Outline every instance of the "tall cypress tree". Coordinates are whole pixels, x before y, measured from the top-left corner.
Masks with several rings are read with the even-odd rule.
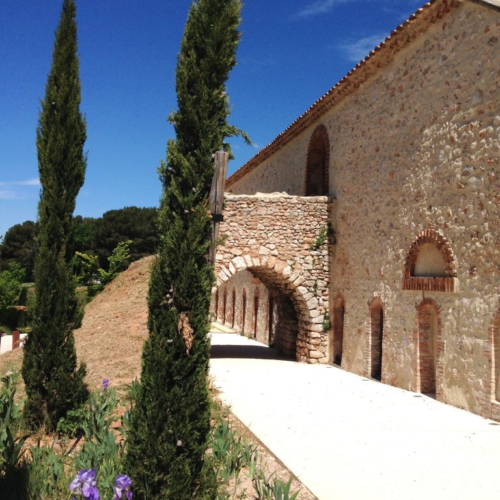
[[[80,404],[85,395],[85,365],[77,366],[76,352],[72,330],[80,320],[75,293],[75,284],[68,266],[71,257],[73,226],[73,214],[77,195],[84,181],[86,158],[82,150],[86,139],[86,125],[79,109],[81,97],[77,48],[76,4],[74,0],[64,0],[59,24],[56,32],[51,71],[48,77],[37,129],[37,147],[39,171],[42,190],[38,208],[38,251],[35,262],[35,281],[36,299],[32,313],[32,329],[25,346],[22,372],[26,387],[27,399],[25,414],[27,421],[36,426],[44,423],[47,429],[54,429],[59,419],[69,410]]]
[[[149,291],[149,337],[143,348],[141,380],[131,414],[131,427],[128,439],[127,471],[131,474],[136,495],[150,499],[174,499],[213,498],[213,477],[204,466],[210,423],[210,403],[207,380],[210,344],[208,339],[210,294],[214,277],[212,268],[207,262],[211,230],[211,220],[208,208],[208,197],[214,172],[213,153],[223,148],[230,150],[224,139],[242,132],[227,123],[230,108],[225,86],[229,73],[236,63],[235,55],[238,43],[241,6],[240,0],[199,0],[191,4],[177,63],[176,78],[178,109],[170,115],[177,137],[168,141],[166,162],[162,162],[159,172],[163,187],[158,226],[160,235],[158,257],[152,269]]]

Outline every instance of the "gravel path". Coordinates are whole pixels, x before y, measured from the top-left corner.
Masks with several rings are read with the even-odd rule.
[[[210,371],[225,403],[231,406],[233,412],[320,500],[365,499],[491,500],[500,498],[500,482],[495,479],[500,463],[500,426],[496,423],[421,395],[388,386],[344,371],[335,367],[301,364],[284,359],[274,359],[276,352],[254,341],[236,334],[212,333],[212,355]]]

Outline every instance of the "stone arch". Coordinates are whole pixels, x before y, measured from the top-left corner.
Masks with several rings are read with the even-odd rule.
[[[376,297],[368,303],[370,315],[369,326],[369,335],[368,348],[366,352],[367,364],[367,375],[376,380],[383,381],[384,368],[383,363],[383,352],[385,321],[384,305],[380,297]]]
[[[427,229],[421,232],[417,237],[409,249],[405,263],[403,286],[403,290],[416,290],[450,292],[456,292],[458,287],[456,261],[451,246],[446,238],[434,230]]]
[[[305,186],[305,196],[323,196],[328,195],[329,187],[329,167],[330,143],[327,128],[323,125],[319,125],[314,131],[309,142],[308,147]]]
[[[295,356],[298,361],[310,361],[310,342],[321,336],[318,332],[318,328],[310,314],[310,308],[305,296],[310,291],[289,279],[293,272],[287,263],[272,257],[265,256],[261,258],[245,255],[233,258],[226,266],[221,266],[217,276],[217,286],[221,286],[237,273],[244,270],[248,271],[261,281],[269,291],[269,295],[272,295],[274,307],[280,320],[275,324],[274,341],[274,347],[288,355]],[[254,306],[252,302],[252,310]]]
[[[345,301],[343,297],[339,295],[336,298],[333,303],[332,333],[331,352],[331,362],[340,366],[341,364],[343,349],[344,326],[345,306]]]
[[[425,298],[420,303],[416,305],[417,313],[417,323],[415,344],[416,346],[416,365],[415,369],[416,383],[416,391],[421,393],[434,394],[440,394],[441,391],[443,368],[441,364],[443,346],[441,338],[441,319],[440,315],[441,309],[435,301],[429,298]]]

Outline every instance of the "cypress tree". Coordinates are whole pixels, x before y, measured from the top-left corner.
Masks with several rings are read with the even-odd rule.
[[[153,265],[149,288],[149,337],[145,343],[142,356],[142,373],[131,414],[126,468],[133,481],[135,495],[152,499],[172,499],[215,498],[214,473],[204,463],[210,426],[210,402],[207,378],[210,352],[209,331],[209,304],[214,277],[212,268],[207,262],[211,230],[211,219],[208,208],[208,197],[214,172],[213,153],[221,149],[229,150],[224,138],[244,133],[227,123],[230,107],[224,84],[236,62],[241,6],[240,0],[199,0],[191,4],[179,53],[176,72],[177,110],[170,115],[177,137],[168,141],[166,162],[162,162],[159,171],[163,189],[158,218],[159,240],[158,257]]]
[[[26,421],[35,427],[44,423],[47,429],[54,429],[59,419],[82,402],[86,394],[84,382],[85,365],[77,366],[76,352],[72,330],[80,322],[75,291],[75,284],[68,265],[71,259],[73,224],[73,214],[77,195],[84,181],[86,162],[83,148],[86,137],[86,125],[79,109],[81,97],[77,48],[76,6],[74,0],[64,0],[59,24],[56,32],[51,70],[47,80],[44,99],[41,104],[37,134],[37,148],[39,172],[42,189],[38,209],[38,251],[35,261],[35,282],[36,298],[32,313],[32,328],[25,346],[22,373],[26,385],[27,401],[25,407]]]

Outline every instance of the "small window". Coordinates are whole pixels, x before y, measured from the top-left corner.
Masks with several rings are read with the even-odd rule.
[[[458,290],[458,280],[456,277],[456,265],[454,256],[451,248],[447,240],[441,235],[435,231],[431,230],[425,230],[419,235],[410,248],[407,256],[403,281],[403,290],[418,290],[442,292],[454,292]]]

